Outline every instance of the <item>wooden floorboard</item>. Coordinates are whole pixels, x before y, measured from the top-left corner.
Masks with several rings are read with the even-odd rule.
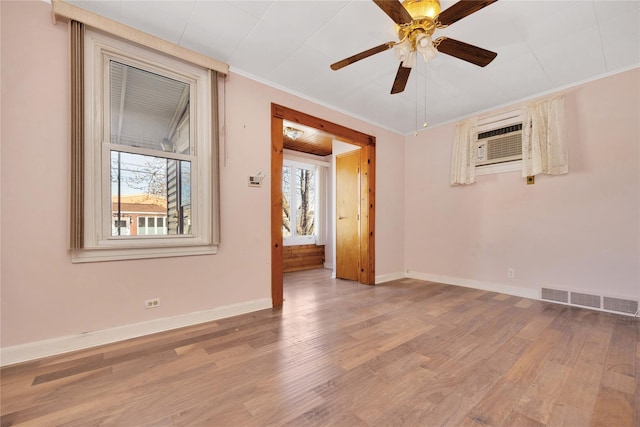
[[[397,280],[372,287],[330,278],[330,272],[322,269],[285,274],[284,306],[163,333],[3,368],[1,372],[0,426],[350,426],[640,426],[640,330],[639,319],[477,290],[409,279]]]

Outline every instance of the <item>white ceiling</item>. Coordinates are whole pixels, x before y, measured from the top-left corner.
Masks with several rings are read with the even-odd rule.
[[[421,128],[426,116],[430,126],[446,122],[640,65],[640,0],[617,1],[605,0],[541,1],[501,0],[436,33],[435,37],[445,35],[498,53],[497,58],[484,69],[441,53],[426,65],[421,61],[413,71],[403,94],[389,95],[398,65],[391,49],[337,71],[330,70],[330,64],[381,43],[397,40],[392,20],[370,0],[324,1],[235,1],[190,0],[180,1],[103,1],[69,0],[74,4],[229,64],[232,72],[248,76],[405,135]],[[455,1],[441,1],[443,11]]]

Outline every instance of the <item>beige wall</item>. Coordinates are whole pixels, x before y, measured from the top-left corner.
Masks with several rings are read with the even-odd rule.
[[[2,107],[1,278],[1,334],[3,347],[111,328],[191,313],[270,297],[270,197],[268,176],[261,189],[249,188],[246,183],[248,175],[270,171],[270,103],[275,102],[377,137],[377,275],[401,271],[403,267],[403,176],[394,172],[401,170],[404,159],[403,137],[232,73],[226,84],[226,138],[227,158],[221,168],[222,242],[218,255],[84,264],[72,264],[66,247],[67,221],[68,126],[69,118],[67,28],[65,24],[52,25],[49,5],[43,2],[19,2],[1,1],[2,59]],[[150,298],[161,298],[161,307],[145,311],[143,301]]]
[[[568,89],[565,97],[569,147],[569,174],[561,176],[536,176],[536,184],[527,186],[519,171],[479,177],[474,185],[454,187],[449,185],[451,147],[455,124],[443,125],[423,133],[417,138],[407,138],[405,155],[406,169],[405,249],[407,270],[443,278],[453,282],[477,281],[479,285],[516,287],[536,294],[541,286],[636,299],[640,298],[640,70],[636,69]],[[507,279],[507,270],[515,268],[515,279]]]

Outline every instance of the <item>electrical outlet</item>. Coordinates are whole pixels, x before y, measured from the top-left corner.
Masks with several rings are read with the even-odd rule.
[[[507,277],[511,279],[515,278],[515,269],[511,268],[508,268],[507,271]]]
[[[145,307],[146,309],[155,308],[160,306],[160,300],[159,298],[155,298],[153,299],[145,300]]]

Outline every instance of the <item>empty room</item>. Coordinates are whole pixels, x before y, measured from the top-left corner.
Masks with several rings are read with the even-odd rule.
[[[408,0],[105,0],[1,0],[0,5],[0,134],[0,425],[8,426],[640,426],[640,1]]]

